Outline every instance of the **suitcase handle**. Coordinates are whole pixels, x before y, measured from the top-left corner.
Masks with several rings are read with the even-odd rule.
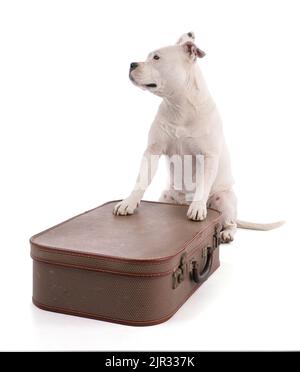
[[[213,259],[213,248],[209,246],[206,250],[207,251],[206,256],[206,261],[203,269],[200,273],[199,270],[199,265],[196,261],[192,261],[192,270],[191,275],[193,280],[197,283],[201,283],[205,281],[208,277],[210,273],[212,267]]]

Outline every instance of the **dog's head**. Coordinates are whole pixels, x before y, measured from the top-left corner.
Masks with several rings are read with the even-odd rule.
[[[131,62],[130,67],[129,76],[132,82],[139,87],[162,97],[167,97],[182,88],[186,82],[188,74],[192,65],[196,62],[197,58],[201,58],[205,56],[205,53],[196,46],[194,42],[195,38],[194,33],[190,32],[181,36],[175,45],[170,46],[159,49],[150,53],[145,62]]]

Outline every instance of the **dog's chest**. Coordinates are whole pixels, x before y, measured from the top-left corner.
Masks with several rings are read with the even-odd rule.
[[[165,139],[164,144],[164,153],[169,156],[177,154],[182,155],[193,155],[201,153],[201,145],[200,147],[201,140],[194,137],[192,132],[189,128],[178,126],[172,126],[168,125],[165,129],[164,133],[168,135],[164,136]]]
[[[185,126],[183,126],[173,125],[166,122],[162,123],[160,123],[160,129],[172,139],[174,140],[183,138],[190,137],[191,135],[191,130]]]

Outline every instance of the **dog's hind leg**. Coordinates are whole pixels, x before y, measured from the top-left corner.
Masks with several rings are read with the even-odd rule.
[[[159,202],[161,202],[173,204],[187,205],[188,203],[187,204],[185,193],[175,190],[169,189],[171,190],[164,190],[161,195],[159,199]]]
[[[208,208],[212,208],[217,210],[221,212],[223,216],[222,223],[222,229],[220,234],[222,243],[228,243],[233,241],[237,226],[236,219],[237,221],[237,199],[232,189],[227,191],[217,192],[210,197],[207,204]]]

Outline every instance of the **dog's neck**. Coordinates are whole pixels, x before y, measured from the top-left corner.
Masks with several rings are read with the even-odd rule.
[[[200,117],[215,105],[208,89],[206,83],[198,65],[196,63],[187,74],[186,80],[183,87],[178,91],[173,93],[167,97],[164,97],[162,107],[166,114],[173,124],[182,126],[191,122],[192,122],[195,117]]]

